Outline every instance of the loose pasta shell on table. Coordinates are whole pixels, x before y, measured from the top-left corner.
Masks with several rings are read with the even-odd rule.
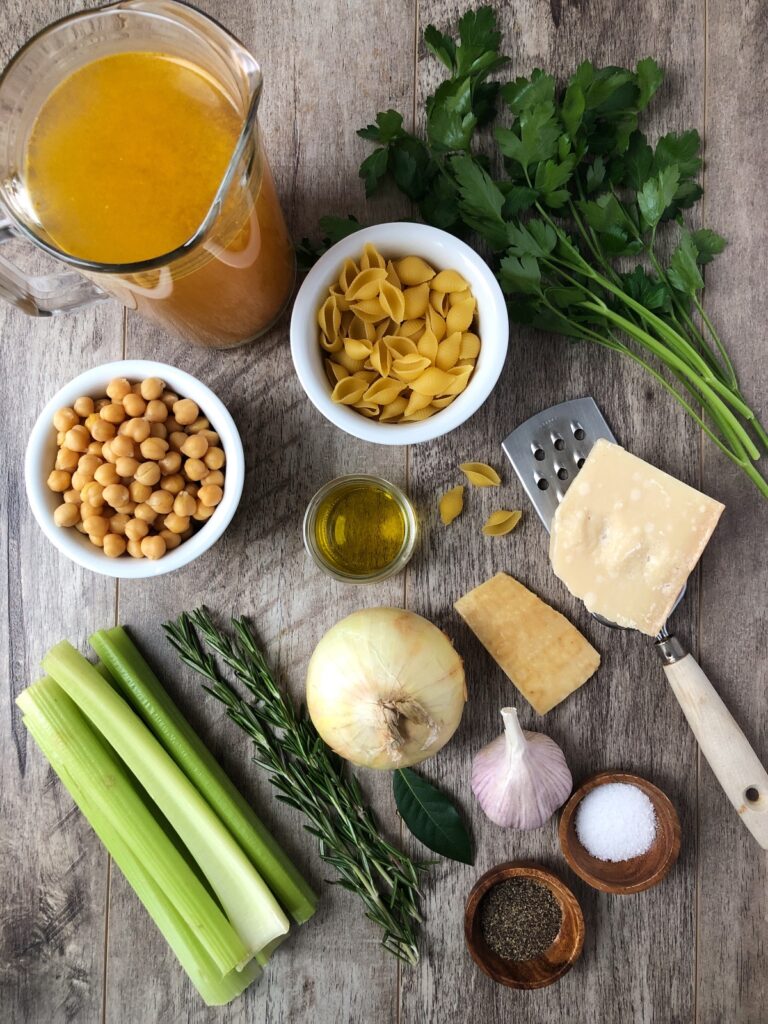
[[[490,514],[482,529],[483,534],[490,536],[502,536],[508,534],[516,527],[520,520],[522,515],[521,511],[498,510]]]
[[[472,485],[479,487],[500,486],[501,480],[496,470],[487,464],[476,462],[460,464],[459,468],[464,474]]]
[[[362,400],[364,394],[367,389],[367,383],[352,376],[341,379],[335,386],[332,393],[332,400],[337,403],[347,405],[354,405]]]
[[[439,342],[443,340],[447,333],[446,320],[436,311],[430,306],[427,311],[426,320],[429,327]]]
[[[380,406],[386,406],[393,402],[407,386],[405,382],[396,380],[391,378],[379,378],[373,380],[363,397],[364,401],[375,403]]]
[[[366,361],[371,356],[373,344],[370,340],[365,339],[343,338],[343,344],[344,350],[351,359]]]
[[[431,398],[445,394],[454,382],[454,378],[446,372],[434,366],[430,366],[419,376],[410,382],[412,390],[418,394],[427,395]]]
[[[412,353],[400,357],[394,360],[392,364],[392,373],[401,380],[407,383],[411,382],[420,376],[431,364],[427,358],[416,353]]]
[[[408,403],[408,399],[404,396],[400,396],[393,401],[381,407],[381,412],[379,418],[381,422],[389,422],[397,420],[403,415]]]
[[[386,277],[386,269],[382,267],[371,267],[360,271],[350,283],[345,292],[345,298],[348,302],[355,303],[373,299],[378,296],[381,284]]]
[[[357,301],[353,303],[352,308],[358,318],[371,324],[375,324],[388,317],[388,313],[383,309],[378,297],[372,299]]]
[[[476,304],[474,297],[470,296],[461,302],[451,307],[446,316],[446,329],[449,334],[457,331],[462,333],[468,330],[472,323],[474,317]]]
[[[340,364],[327,358],[324,362],[327,376],[332,387],[335,387],[336,383],[350,375],[348,370]]]
[[[439,503],[439,511],[440,517],[444,525],[448,525],[460,515],[463,510],[464,502],[464,485],[459,485],[451,489],[441,496]]]
[[[384,280],[381,284],[379,295],[379,302],[390,318],[397,323],[403,322],[405,309],[405,302],[403,292],[398,288]]]
[[[438,342],[433,332],[427,327],[417,342],[417,349],[419,353],[429,359],[432,364],[436,361],[438,350]]]
[[[383,269],[387,267],[387,262],[372,243],[366,243],[364,247],[360,262],[361,269],[367,269],[374,268]]]
[[[437,367],[444,370],[449,370],[456,365],[459,358],[459,354],[461,345],[461,335],[458,331],[448,336],[438,345],[436,356],[434,361]]]
[[[445,293],[465,291],[469,288],[467,281],[457,271],[448,269],[438,272],[430,282],[430,288],[435,291]]]
[[[334,295],[330,295],[323,303],[318,311],[318,323],[322,332],[327,338],[332,339],[337,337],[340,329],[342,312],[339,308],[337,302],[337,297]]]
[[[407,405],[404,411],[405,416],[409,416],[417,412],[430,406],[432,400],[430,396],[426,395],[422,395],[412,392],[408,398]]]
[[[424,317],[429,301],[429,296],[430,292],[429,283],[426,282],[422,284],[406,288],[403,291],[405,303],[404,318],[408,320]]]
[[[407,287],[418,285],[431,280],[435,275],[435,271],[426,261],[419,257],[415,256],[407,256],[402,259],[395,262],[396,271],[402,284]]]
[[[470,332],[463,332],[461,338],[461,344],[459,354],[459,359],[475,359],[479,355],[480,347],[480,340],[477,334]]]

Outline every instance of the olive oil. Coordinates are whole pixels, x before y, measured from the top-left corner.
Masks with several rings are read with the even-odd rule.
[[[415,536],[415,522],[411,505],[399,489],[378,477],[350,476],[333,481],[321,489],[310,504],[305,522],[305,544],[319,565],[336,578],[359,582],[385,578],[404,565],[411,553]]]

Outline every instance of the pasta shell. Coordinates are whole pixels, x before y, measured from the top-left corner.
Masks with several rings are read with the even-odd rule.
[[[435,360],[435,364],[439,369],[448,370],[455,366],[458,361],[461,343],[461,335],[458,331],[449,336],[439,344]]]
[[[415,380],[423,374],[425,370],[431,366],[430,361],[423,356],[414,353],[403,356],[394,360],[392,364],[392,372],[402,381],[409,383]]]
[[[439,511],[440,517],[444,525],[448,525],[462,513],[464,501],[464,485],[458,485],[441,496],[439,503]]]
[[[459,356],[460,359],[475,358],[479,355],[480,347],[480,340],[477,334],[466,332],[462,334]]]
[[[318,323],[323,334],[329,339],[333,339],[338,336],[341,322],[341,311],[337,306],[336,296],[330,295],[323,303],[318,312]]]
[[[404,320],[405,302],[403,292],[385,280],[381,283],[381,287],[379,293],[379,302],[390,318],[398,324]]]
[[[453,306],[471,296],[471,294],[467,288],[466,290],[452,292],[448,293],[449,306]]]
[[[335,353],[339,351],[343,348],[343,340],[339,335],[332,339],[327,338],[323,332],[321,332],[319,340],[321,348],[322,348],[329,353]]]
[[[393,401],[381,407],[381,413],[379,418],[381,422],[390,422],[397,419],[403,415],[408,401],[404,396],[400,396]]]
[[[375,325],[375,336],[378,341],[385,336],[390,335],[398,331],[399,325],[395,324],[390,318],[386,318],[379,323]]]
[[[469,297],[452,307],[449,311],[446,318],[446,328],[449,333],[467,331],[472,323],[475,311],[475,300],[471,295]]]
[[[415,393],[410,393],[404,415],[408,416],[427,407],[431,404],[431,399],[427,396],[419,395]]]
[[[391,372],[393,357],[392,350],[381,340],[376,342],[371,353],[370,360],[371,366],[384,378],[388,377]]]
[[[430,306],[427,311],[427,324],[430,328],[439,342],[446,336],[447,331],[445,319]]]
[[[331,396],[333,401],[339,404],[350,405],[354,405],[361,401],[364,393],[367,389],[366,382],[357,379],[353,377],[348,377],[339,381],[334,388]]]
[[[419,353],[427,358],[434,364],[438,353],[438,343],[436,338],[430,328],[426,328],[417,343],[417,349]]]
[[[351,359],[358,360],[365,362],[371,356],[373,345],[371,341],[364,339],[345,338],[343,341],[344,350]]]
[[[416,411],[408,415],[404,415],[399,422],[412,422],[421,421],[431,417],[433,414],[429,406],[425,408]]]
[[[408,319],[398,326],[398,333],[402,336],[414,338],[419,337],[424,330],[425,324],[423,319]]]
[[[344,367],[330,359],[326,359],[324,363],[327,376],[332,387],[335,387],[336,383],[349,375],[349,371]]]
[[[429,395],[430,398],[445,394],[450,386],[454,383],[454,379],[445,371],[441,370],[434,366],[429,366],[420,376],[411,381],[411,387],[414,392],[423,395]]]
[[[449,376],[453,378],[453,382],[446,390],[443,394],[456,396],[466,388],[473,369],[473,365],[466,365],[464,366],[455,366],[446,371]]]
[[[370,267],[360,271],[350,283],[345,293],[345,298],[350,302],[360,302],[373,299],[378,295],[381,283],[386,277],[386,268],[382,267]]]
[[[454,395],[450,395],[439,398],[434,398],[431,402],[431,406],[435,411],[439,411],[445,408],[455,400],[456,396]]]
[[[338,284],[343,293],[345,294],[351,283],[359,273],[359,269],[356,263],[352,259],[347,259],[344,263],[343,267],[338,279]]]
[[[431,290],[429,294],[429,305],[444,318],[446,317],[448,312],[451,308],[447,293],[439,292]]]
[[[489,536],[500,536],[508,534],[516,527],[520,520],[522,515],[521,511],[499,510],[491,513],[482,529],[483,534]]]
[[[375,370],[368,370],[364,368],[351,375],[356,379],[361,380],[369,385],[379,377],[379,376]]]
[[[353,314],[353,318],[346,331],[345,336],[357,339],[370,339],[370,335],[375,336],[375,328],[373,324],[369,324]]]
[[[378,417],[380,408],[377,404],[360,401],[362,402],[355,403],[353,407],[362,414],[370,418]]]
[[[408,287],[418,285],[430,280],[435,276],[435,271],[428,263],[419,257],[415,256],[408,256],[395,262],[395,268],[402,284]]]
[[[459,468],[466,476],[470,484],[478,487],[499,486],[501,482],[499,475],[492,467],[486,464],[475,462],[460,464]]]
[[[395,357],[400,357],[412,354],[417,354],[417,349],[416,342],[409,338],[398,335],[387,335],[382,340],[390,349]]]
[[[356,301],[352,307],[357,317],[366,322],[375,324],[388,316],[387,312],[382,307],[378,298]]]
[[[455,270],[442,270],[430,281],[430,288],[435,291],[446,293],[466,290],[469,286],[465,279]]]
[[[363,397],[365,401],[375,403],[378,405],[387,405],[393,402],[400,394],[402,390],[406,387],[406,383],[388,378],[380,378],[372,383],[365,393]]]
[[[423,317],[426,312],[429,299],[429,285],[426,281],[425,283],[405,289],[403,293],[405,301],[405,311],[404,315],[407,320]]]
[[[350,357],[343,348],[334,354],[335,360],[345,368],[346,368],[351,375],[364,368],[364,361],[360,360],[355,360]]]
[[[366,243],[360,262],[361,269],[382,268],[386,268],[386,262],[384,258],[372,243]]]
[[[389,260],[386,265],[387,275],[386,280],[394,286],[402,290],[402,286],[393,262]]]

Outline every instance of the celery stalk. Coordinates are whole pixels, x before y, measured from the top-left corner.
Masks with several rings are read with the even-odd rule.
[[[137,716],[94,667],[65,640],[50,650],[43,660],[44,668],[69,696],[124,762],[171,825],[210,884],[223,909],[245,946],[248,954],[241,962],[240,966],[289,928],[288,920],[266,885],[235,840],[206,801]]]
[[[201,929],[208,927],[229,934],[235,948],[242,944],[221,911],[175,848],[139,795],[124,767],[63,691],[50,679],[44,679],[23,693],[17,701],[25,712],[24,724],[156,924],[207,1005],[223,1005],[236,997],[262,972],[254,959],[243,971],[229,970],[225,975],[200,940]],[[190,895],[202,888],[193,925],[180,911],[180,904],[175,903],[175,888],[186,886]],[[165,888],[163,866],[177,879],[174,887]]]
[[[215,759],[174,702],[123,628],[98,631],[90,638],[90,642],[122,695],[144,721],[161,744],[205,798],[238,842],[285,910],[299,924],[313,916],[317,906],[317,896]]]

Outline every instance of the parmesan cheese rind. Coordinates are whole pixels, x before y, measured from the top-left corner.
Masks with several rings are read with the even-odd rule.
[[[458,600],[454,607],[506,675],[539,714],[545,714],[588,680],[600,666],[600,655],[569,621],[508,574],[499,573]]]
[[[583,600],[586,608],[616,624],[653,636],[658,635],[713,532],[725,506],[606,440],[597,440],[578,475],[558,507],[552,522],[550,557],[553,570],[574,596]]]

